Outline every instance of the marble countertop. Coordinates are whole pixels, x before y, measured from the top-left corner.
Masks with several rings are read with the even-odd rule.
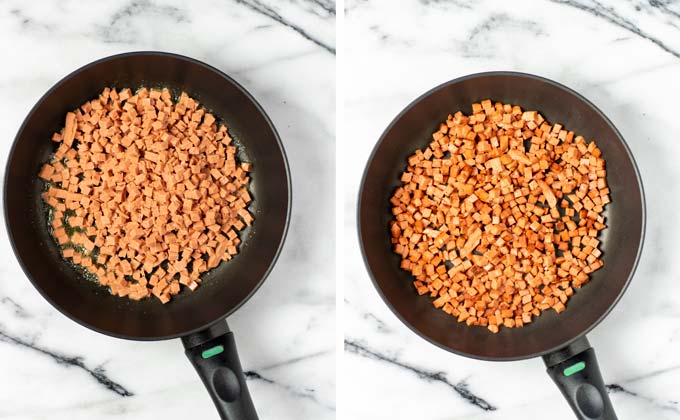
[[[265,108],[280,133],[292,171],[294,207],[287,242],[275,268],[259,292],[229,320],[261,419],[331,419],[335,417],[335,326],[334,243],[332,239],[334,220],[335,13],[333,0],[295,0],[171,1],[143,0],[100,2],[65,1],[29,2],[10,0],[0,2],[0,50],[3,56],[0,71],[0,168],[4,171],[8,150],[22,120],[39,97],[62,77],[82,65],[107,55],[136,50],[161,50],[190,56],[216,66],[243,84]],[[32,287],[13,257],[3,222],[0,227],[0,418],[10,420],[41,419],[60,420],[125,418],[130,419],[209,419],[218,417],[209,397],[182,351],[180,340],[144,343],[113,339],[82,328],[53,309]]]
[[[680,193],[680,166],[675,162],[680,150],[680,123],[676,98],[680,97],[680,3],[667,1],[541,0],[526,2],[501,2],[489,0],[404,0],[396,7],[390,0],[347,0],[344,32],[345,86],[345,132],[353,134],[345,140],[353,151],[338,163],[344,168],[345,219],[344,306],[345,352],[343,371],[348,372],[342,384],[343,412],[348,419],[554,419],[574,419],[572,412],[547,374],[541,359],[499,363],[467,359],[432,346],[406,328],[383,303],[369,280],[360,255],[355,228],[356,197],[360,178],[370,152],[385,127],[411,101],[429,89],[448,80],[471,73],[494,70],[513,70],[539,74],[574,88],[595,103],[619,129],[630,146],[640,168],[647,199],[647,237],[641,262],[626,294],[609,316],[588,337],[596,352],[619,419],[680,419],[680,307],[677,302],[680,291],[679,225],[675,223]]]

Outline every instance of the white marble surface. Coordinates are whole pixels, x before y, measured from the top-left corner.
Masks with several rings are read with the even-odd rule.
[[[334,204],[335,14],[333,0],[296,0],[172,1],[146,0],[94,2],[70,1],[29,2],[13,0],[0,2],[0,166],[3,172],[10,145],[25,115],[41,95],[61,77],[92,60],[120,52],[139,50],[162,50],[191,56],[221,69],[242,83],[266,109],[282,137],[292,171],[294,208],[287,242],[277,265],[260,291],[229,320],[236,336],[243,367],[250,372],[249,386],[262,419],[331,419],[335,417],[335,308],[333,220]],[[185,357],[179,340],[143,343],[113,339],[82,328],[55,311],[31,286],[13,257],[3,222],[0,231],[0,418],[65,420],[122,418],[129,419],[209,419],[218,418],[208,395]]]
[[[358,248],[355,225],[356,193],[365,162],[382,131],[403,107],[422,93],[443,82],[470,73],[493,70],[514,70],[540,74],[578,90],[601,108],[621,131],[636,157],[646,190],[648,218],[646,243],[642,259],[630,288],[609,317],[588,336],[596,350],[607,385],[616,384],[610,395],[621,419],[680,419],[680,405],[680,262],[678,241],[680,227],[675,223],[680,193],[680,167],[676,162],[680,149],[680,123],[677,100],[680,95],[680,3],[667,1],[605,1],[587,0],[504,2],[488,0],[404,0],[397,6],[389,0],[347,0],[345,7],[345,70],[345,130],[352,135],[343,141],[352,151],[339,163],[344,169],[346,259],[345,266],[345,372],[342,409],[348,419],[573,419],[573,414],[548,376],[540,359],[503,363],[482,362],[460,357],[434,347],[410,332],[384,305],[368,279]],[[482,404],[474,404],[466,395],[478,396],[489,404],[486,411]]]

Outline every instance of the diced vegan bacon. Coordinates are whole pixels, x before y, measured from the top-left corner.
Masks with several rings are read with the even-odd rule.
[[[502,326],[509,328],[522,327],[543,311],[551,308],[559,313],[566,310],[566,303],[575,290],[589,281],[589,274],[603,266],[597,235],[605,228],[604,207],[610,200],[604,159],[595,141],[590,142],[557,124],[552,126],[536,111],[523,112],[520,107],[486,100],[472,105],[473,115],[464,115],[461,111],[449,116],[432,135],[430,145],[407,158],[408,166],[390,200],[394,217],[389,226],[394,252],[402,258],[400,267],[414,275],[413,285],[419,295],[429,294],[435,307],[469,325],[482,326],[496,334]]]
[[[240,242],[237,233],[253,223],[254,218],[247,207],[253,200],[248,190],[250,163],[236,161],[236,146],[231,146],[227,128],[184,92],[174,104],[168,90],[139,89],[135,94],[129,89],[117,90],[106,87],[99,97],[66,114],[64,128],[51,137],[58,145],[49,162],[45,163],[37,176],[50,185],[41,197],[54,211],[50,224],[53,237],[63,248],[62,255],[98,277],[100,283],[110,288],[111,293],[137,300],[153,295],[165,304],[181,290],[180,283],[192,291],[198,287],[202,273],[233,257]]]

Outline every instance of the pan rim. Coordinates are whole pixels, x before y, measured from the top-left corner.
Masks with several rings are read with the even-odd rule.
[[[12,250],[24,274],[43,298],[59,312],[80,325],[99,333],[116,338],[134,341],[163,341],[183,337],[206,329],[212,325],[222,321],[240,308],[258,291],[273,269],[279,257],[288,234],[292,209],[292,184],[288,159],[279,134],[269,116],[257,100],[240,84],[230,76],[218,69],[206,63],[193,58],[171,52],[147,50],[141,50],[121,53],[103,57],[83,65],[60,79],[45,92],[32,107],[24,119],[15,136],[8,154],[3,182],[3,207],[5,227]],[[273,134],[282,157],[288,192],[287,196],[285,224],[275,253],[260,280],[238,304],[228,309],[219,317],[192,329],[168,335],[148,336],[133,336],[122,334],[97,327],[82,319],[74,316],[60,306],[39,286],[30,273],[15,245],[15,239],[7,216],[8,212],[7,186],[10,176],[9,169],[19,139],[31,118],[39,107],[58,87],[87,70],[99,64],[118,59],[123,59],[136,56],[153,56],[170,58],[202,67],[218,75],[234,86],[239,91],[252,103],[264,119]]]
[[[487,361],[514,361],[528,359],[552,353],[566,347],[591,331],[604,320],[621,299],[631,282],[639,263],[643,249],[646,229],[646,202],[642,180],[637,164],[629,147],[621,133],[605,114],[589,100],[576,91],[564,85],[547,78],[530,73],[500,70],[474,73],[463,76],[441,83],[415,98],[393,118],[389,124],[383,131],[368,157],[362,176],[358,193],[356,213],[356,221],[357,233],[363,261],[372,283],[382,300],[396,317],[414,333],[431,344],[442,349],[460,356]],[[632,164],[639,189],[641,204],[641,228],[639,244],[633,265],[623,286],[614,300],[610,305],[593,323],[570,339],[566,340],[561,344],[545,350],[524,355],[493,357],[470,353],[451,348],[427,336],[406,320],[402,315],[392,304],[381,289],[368,261],[363,239],[361,211],[363,202],[362,198],[369,169],[373,162],[379,148],[383,143],[386,136],[405,114],[422,101],[439,90],[454,84],[477,78],[491,76],[506,76],[536,80],[555,87],[579,99],[593,110],[610,127],[622,144],[626,153]]]

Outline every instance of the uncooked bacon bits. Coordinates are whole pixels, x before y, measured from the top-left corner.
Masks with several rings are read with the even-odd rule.
[[[140,299],[153,295],[165,304],[185,286],[194,291],[201,282],[201,274],[236,255],[240,241],[238,233],[255,220],[248,208],[252,200],[248,189],[251,166],[236,157],[237,150],[225,125],[218,125],[215,117],[183,92],[175,102],[168,90],[139,89],[135,94],[129,89],[118,90],[106,88],[98,97],[66,115],[64,128],[51,139],[59,144],[50,161],[41,168],[39,175],[47,184],[42,197],[51,210],[50,230],[64,257],[96,277],[101,284],[109,287],[112,294]]]

